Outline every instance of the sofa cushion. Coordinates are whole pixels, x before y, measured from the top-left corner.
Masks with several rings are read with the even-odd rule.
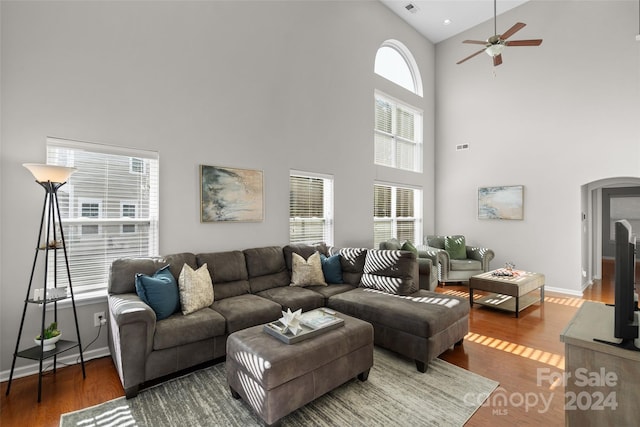
[[[363,248],[342,248],[338,249],[334,248],[330,251],[330,255],[341,254],[341,261],[343,281],[344,283],[356,286],[360,283],[364,268],[367,249]]]
[[[330,284],[327,286],[309,286],[304,289],[310,290],[316,292],[320,294],[324,297],[324,306],[326,306],[328,300],[331,296],[335,295],[355,289],[357,288],[353,285],[347,284]]]
[[[214,301],[211,308],[221,314],[226,320],[226,333],[229,334],[242,329],[253,326],[270,322],[279,319],[282,315],[281,305],[273,301],[256,295],[249,294],[245,294]]]
[[[444,330],[461,318],[469,314],[469,305],[467,300],[460,297],[445,295],[424,290],[419,291],[409,296],[401,296],[371,289],[360,288],[330,297],[327,305],[335,310],[372,323],[375,329],[376,325],[380,325],[417,336],[428,338]]]
[[[318,252],[315,252],[306,259],[296,253],[292,253],[292,261],[291,286],[327,285],[324,277],[320,255]]]
[[[247,270],[249,277],[249,285],[252,293],[257,293],[264,290],[280,286],[288,286],[290,283],[290,274],[286,267],[282,248],[275,246],[268,247],[247,249],[243,251],[245,255]]]
[[[482,265],[480,261],[467,259],[462,260],[450,259],[450,270],[455,271],[482,271]]]
[[[166,265],[157,271],[151,276],[141,273],[135,274],[135,284],[136,292],[142,301],[151,307],[156,314],[156,319],[159,320],[165,319],[180,309],[180,300],[177,282],[169,269],[170,265]]]
[[[407,251],[383,250],[372,249],[367,251],[364,269],[364,273],[362,276],[360,286],[399,295],[408,295],[418,290],[417,279],[417,263],[415,254]]]
[[[211,305],[214,300],[214,290],[209,272],[206,263],[195,270],[187,264],[184,265],[179,277],[178,281],[182,314],[187,315]]]
[[[322,270],[325,280],[325,282],[333,284],[342,284],[343,283],[342,272],[341,257],[340,253],[329,256],[325,256],[324,254],[320,254],[321,262],[322,266]]]
[[[444,236],[436,235],[428,235],[427,238],[427,246],[428,246],[440,249],[445,249],[444,242]]]
[[[245,257],[243,252],[239,251],[229,251],[227,252],[203,253],[196,255],[198,267],[206,264],[214,286],[215,300],[221,300],[230,297],[250,293]]]
[[[187,316],[177,313],[163,320],[157,322],[153,342],[153,350],[159,350],[174,347],[224,335],[226,326],[224,317],[219,313],[209,308],[204,308]]]
[[[445,249],[448,253],[451,259],[458,259],[458,260],[467,258],[466,252],[466,248],[465,237],[460,235],[456,235],[452,236],[445,236]]]
[[[303,287],[290,286],[288,287],[278,287],[265,290],[258,293],[258,296],[271,300],[279,304],[283,310],[291,309],[293,311],[301,309],[305,312],[325,305],[325,297],[318,293]],[[325,286],[316,286],[319,287],[327,287]]]

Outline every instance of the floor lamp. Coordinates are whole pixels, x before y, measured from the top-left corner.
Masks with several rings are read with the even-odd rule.
[[[37,183],[44,188],[45,192],[37,243],[28,287],[14,354],[6,395],[9,393],[17,357],[25,358],[39,361],[38,403],[41,399],[43,360],[53,356],[53,371],[56,371],[56,358],[59,353],[78,347],[82,366],[83,378],[86,377],[80,336],[66,244],[62,225],[57,192],[77,169],[73,168],[42,164],[26,163],[22,165],[33,174]],[[47,304],[54,303],[54,322],[57,322],[57,302],[71,296],[77,338],[77,342],[65,340],[60,340],[54,349],[49,350],[44,347],[44,341],[46,309]],[[20,342],[27,310],[29,304],[41,304],[42,312],[40,335],[40,345],[19,352]],[[31,296],[32,287],[39,253],[44,252],[44,275],[42,292],[38,292],[39,297]],[[57,276],[58,272],[58,253],[61,249],[63,253],[68,283],[68,295],[59,293]],[[53,256],[53,269],[54,293],[51,288],[47,288],[47,281],[50,255]]]

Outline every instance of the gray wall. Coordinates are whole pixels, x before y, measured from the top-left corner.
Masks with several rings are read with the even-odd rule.
[[[20,2],[2,1],[2,131],[0,196],[1,256],[0,372],[6,379],[27,287],[43,194],[21,163],[45,161],[45,138],[50,136],[153,150],[160,152],[160,253],[217,251],[288,243],[288,174],[290,168],[335,175],[335,245],[373,246],[372,196],[374,179],[423,186],[426,233],[434,229],[433,119],[434,115],[434,47],[381,4],[374,1],[320,2]],[[425,172],[417,175],[373,166],[373,95],[376,87],[397,98],[408,99],[425,111]],[[199,223],[198,165],[203,164],[258,169],[265,173],[266,216],[264,223],[204,224]],[[383,41],[391,38],[402,41],[414,54],[423,78],[424,98],[419,98],[373,74],[375,52]],[[81,336],[86,345],[94,336],[93,313],[107,308],[104,302],[80,307]],[[31,307],[22,346],[27,347],[36,331],[37,308]],[[60,323],[64,333],[73,331],[69,309],[63,310]],[[105,350],[105,333],[92,348]]]
[[[472,53],[477,46],[460,43],[466,39],[484,40],[493,33],[493,20],[436,45],[436,230],[443,234],[462,233],[473,243],[489,246],[496,251],[495,267],[512,260],[518,268],[545,273],[547,286],[577,294],[590,278],[582,275],[586,259],[581,248],[581,226],[586,227],[587,221],[580,221],[585,208],[582,202],[581,186],[602,179],[614,177],[640,177],[640,42],[634,41],[638,30],[638,1],[540,1],[534,0],[498,17],[498,32],[503,32],[518,20],[528,25],[511,39],[544,38],[541,47],[507,47],[503,55],[504,63],[494,68],[489,57],[484,53],[458,66],[456,62]],[[525,185],[524,221],[477,220],[477,187],[494,185]],[[470,143],[470,151],[455,152],[455,144]]]

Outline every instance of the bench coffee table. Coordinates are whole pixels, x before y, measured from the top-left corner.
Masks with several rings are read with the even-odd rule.
[[[499,272],[504,270],[500,269],[487,272],[472,276],[469,280],[469,296],[470,306],[472,307],[474,302],[482,305],[511,312],[515,312],[515,317],[519,317],[519,312],[538,301],[542,304],[544,303],[544,292],[545,276],[540,273],[513,270],[513,276],[502,276],[494,275],[494,272]],[[490,292],[490,294],[475,301],[473,295],[475,289]],[[540,289],[540,293],[539,297],[531,292]]]
[[[227,381],[233,397],[243,399],[262,419],[267,426],[279,425],[281,418],[357,376],[362,382],[367,380],[370,369],[373,365],[373,328],[370,323],[339,313],[334,315],[343,319],[345,325],[296,343],[288,344],[265,332],[263,324],[232,333],[227,339],[226,362]]]

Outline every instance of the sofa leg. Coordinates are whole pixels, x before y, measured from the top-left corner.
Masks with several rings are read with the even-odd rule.
[[[137,386],[130,387],[126,389],[125,388],[125,393],[126,399],[130,399],[136,397],[139,391],[139,385],[135,385]]]
[[[415,361],[418,372],[425,373],[427,370],[427,364],[428,363],[416,360]]]
[[[369,375],[370,369],[367,369],[367,370],[359,374],[358,374],[357,378],[362,382],[367,381]]]
[[[238,399],[242,398],[241,397],[232,387],[229,387],[231,392],[232,397],[237,400]]]
[[[459,346],[463,344],[464,340],[464,338],[461,339],[453,345],[455,346]]]

